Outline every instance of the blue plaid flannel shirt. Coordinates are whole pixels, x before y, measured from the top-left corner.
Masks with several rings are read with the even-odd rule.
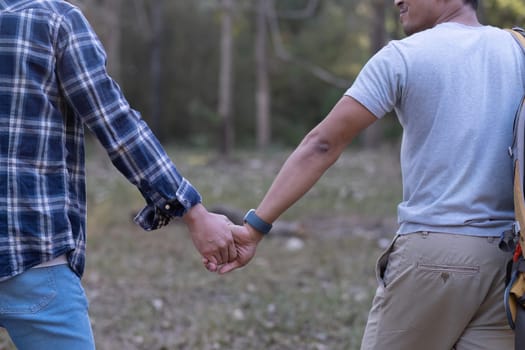
[[[151,131],[136,111],[131,108],[117,85],[108,75],[105,68],[106,58],[105,52],[96,35],[79,9],[64,1],[56,0],[0,0],[0,280],[5,280],[43,262],[67,253],[69,265],[81,277],[85,266],[86,218],[85,164],[84,155],[84,125],[91,130],[104,147],[113,163],[124,176],[139,189],[146,200],[146,207],[135,217],[135,222],[147,230],[152,230],[168,223],[171,217],[180,216],[188,209],[201,201],[200,195],[192,185],[180,175]]]

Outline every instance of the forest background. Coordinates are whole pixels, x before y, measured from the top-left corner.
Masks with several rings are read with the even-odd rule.
[[[222,277],[205,271],[185,227],[177,220],[163,229],[146,234],[131,219],[144,204],[142,196],[113,167],[105,153],[92,138],[87,143],[88,261],[82,281],[90,304],[90,316],[98,349],[157,350],[358,350],[376,284],[374,260],[389,243],[396,228],[396,207],[401,195],[398,142],[401,131],[394,114],[371,126],[304,197],[278,220],[273,231],[258,247],[257,255],[247,267]],[[129,101],[155,131],[182,174],[198,187],[209,210],[225,212],[239,224],[245,211],[258,203],[288,154],[308,130],[318,123],[347,89],[367,59],[389,40],[403,38],[392,0],[70,0],[84,11],[107,50],[109,71],[122,88]],[[480,0],[479,14],[483,23],[504,27],[525,24],[525,0]],[[0,350],[15,349],[4,329],[0,331]]]
[[[350,85],[368,58],[390,40],[403,38],[393,0],[76,0],[72,2],[81,7],[99,35],[108,53],[108,69],[121,86],[133,107],[138,110],[163,142],[210,148],[226,155],[238,148],[266,149],[271,146],[295,146],[305,133],[322,119]],[[525,2],[521,0],[480,0],[479,14],[483,23],[504,27],[525,25]],[[388,118],[369,129],[358,142],[368,148],[401,135],[395,118]]]

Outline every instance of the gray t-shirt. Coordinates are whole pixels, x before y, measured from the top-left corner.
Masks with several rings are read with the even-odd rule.
[[[511,226],[514,219],[512,193],[512,163],[507,151],[512,141],[513,118],[525,91],[523,52],[508,32],[491,26],[473,27],[449,22],[410,36],[402,40],[391,42],[370,59],[346,94],[356,99],[379,119],[394,109],[404,129],[401,150],[401,165],[403,185],[403,201],[398,205],[399,234],[420,231],[429,231],[488,236],[496,236]]]

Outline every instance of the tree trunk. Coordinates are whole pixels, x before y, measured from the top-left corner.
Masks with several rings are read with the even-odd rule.
[[[121,22],[121,12],[122,0],[101,0],[97,1],[93,0],[68,0],[73,4],[80,7],[92,25],[97,29],[96,32],[104,46],[107,56],[107,69],[111,76],[118,82],[120,78],[120,66]]]
[[[120,23],[122,0],[112,0],[107,2],[107,8],[110,15],[106,22],[108,30],[105,40],[106,40],[106,47],[108,59],[108,71],[116,81],[119,81],[121,77],[120,67],[121,59],[120,54],[121,32]]]
[[[150,109],[152,124],[152,128],[160,140],[163,137],[162,132],[161,121],[162,91],[161,87],[162,73],[162,64],[161,60],[162,48],[163,19],[164,7],[164,0],[156,0],[152,7],[151,15],[152,31],[151,40],[150,63],[151,85]]]
[[[232,32],[234,0],[221,0],[222,11],[221,22],[220,61],[219,81],[218,102],[218,113],[221,120],[221,151],[224,156],[228,156],[230,154],[234,144],[234,132],[232,110],[233,68],[233,36]]]
[[[373,9],[373,22],[371,36],[371,54],[374,54],[384,46],[386,30],[385,28],[386,4],[386,0],[374,0],[370,3]],[[367,148],[372,148],[376,147],[380,144],[383,133],[383,125],[381,121],[377,121],[366,129],[363,134],[363,146]]]
[[[265,148],[269,145],[271,136],[270,105],[271,105],[270,88],[268,73],[267,38],[267,0],[258,0],[256,15],[255,61],[256,63],[256,90],[255,94],[256,110],[256,134],[257,146],[260,150]]]

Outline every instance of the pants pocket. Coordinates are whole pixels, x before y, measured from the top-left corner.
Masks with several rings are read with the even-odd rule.
[[[376,264],[376,277],[378,282],[380,286],[385,287],[384,276],[388,263],[388,259],[390,254],[391,253],[396,242],[399,236],[400,235],[396,235],[390,243],[389,245],[378,258]]]
[[[6,281],[0,283],[0,314],[9,314],[34,313],[38,312],[44,308],[56,297],[57,293],[56,283],[54,275],[51,269],[47,268],[40,268],[38,269],[31,269]]]

